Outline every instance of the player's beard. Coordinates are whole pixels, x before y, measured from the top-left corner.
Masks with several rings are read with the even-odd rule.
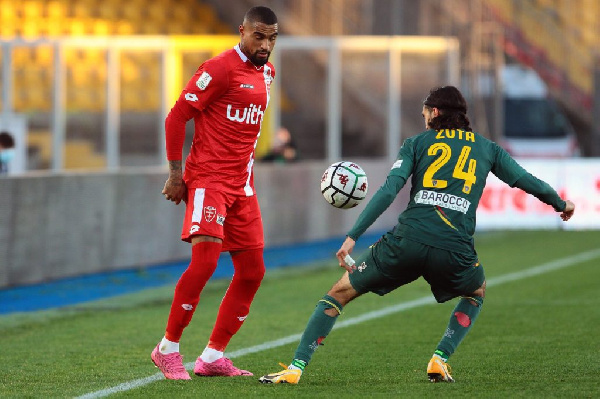
[[[267,52],[267,56],[264,58],[262,58],[258,57],[259,51],[257,51],[249,57],[251,61],[254,65],[259,67],[265,65],[268,61],[270,56],[270,52]]]

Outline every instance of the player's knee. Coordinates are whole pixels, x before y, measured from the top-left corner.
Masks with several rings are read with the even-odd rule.
[[[341,314],[344,304],[340,303],[338,299],[328,294],[326,294],[319,302],[317,306],[320,307],[325,314],[331,317],[336,317]]]
[[[484,301],[484,298],[485,297],[474,294],[473,295],[467,296],[463,296],[464,299],[468,300],[470,304],[476,307],[480,307],[482,306]]]
[[[349,282],[345,285],[341,280],[331,288],[327,294],[328,295],[336,299],[343,307],[359,295]]]
[[[337,317],[340,313],[334,308],[327,308],[329,309],[325,309],[324,312],[325,314],[331,317]]]
[[[235,271],[235,277],[246,281],[260,283],[264,277],[265,273],[265,267],[263,257],[263,250],[261,249],[254,250],[240,251],[232,254],[232,259]]]
[[[484,281],[481,287],[475,291],[469,296],[473,296],[480,297],[483,299],[485,297],[486,283],[485,281]]]

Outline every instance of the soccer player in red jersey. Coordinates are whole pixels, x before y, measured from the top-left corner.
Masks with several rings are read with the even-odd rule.
[[[238,369],[223,354],[232,336],[237,332],[248,315],[251,303],[261,283],[265,270],[263,258],[263,225],[253,182],[254,153],[265,111],[269,103],[271,83],[275,75],[274,67],[268,60],[278,34],[277,17],[271,9],[258,5],[248,10],[239,29],[241,42],[233,48],[203,63],[188,83],[166,119],[166,143],[169,175],[162,192],[167,200],[180,204],[182,200],[187,204],[181,239],[191,243],[192,255],[190,264],[177,283],[164,337],[152,352],[152,360],[168,379],[190,379],[179,352],[179,343],[183,330],[189,323],[198,304],[200,295],[205,285],[214,272],[221,252],[229,251],[232,257],[235,273],[220,306],[216,322],[206,348],[195,362],[194,374],[202,376],[252,376],[249,371]],[[182,174],[182,151],[185,135],[185,123],[194,118],[195,132],[191,149]]]

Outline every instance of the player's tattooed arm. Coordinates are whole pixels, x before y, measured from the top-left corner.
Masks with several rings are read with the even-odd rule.
[[[175,202],[178,205],[184,197],[186,189],[185,184],[183,180],[182,167],[182,163],[181,159],[176,161],[168,161],[169,165],[169,176],[163,188],[162,193],[167,200]]]
[[[180,160],[174,160],[172,161],[168,161],[169,167],[169,178],[173,177],[177,177],[182,178],[182,161]]]

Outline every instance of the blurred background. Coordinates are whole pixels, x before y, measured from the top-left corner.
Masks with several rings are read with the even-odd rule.
[[[342,159],[359,161],[369,176],[372,195],[383,180],[404,139],[423,131],[421,104],[431,87],[450,84],[460,88],[467,99],[473,129],[501,144],[533,171],[573,199],[581,199],[583,217],[570,228],[600,228],[600,129],[593,118],[600,113],[600,1],[594,0],[173,0],[0,0],[0,129],[15,137],[11,156],[5,155],[0,184],[0,288],[101,271],[146,266],[189,257],[189,248],[178,241],[183,210],[165,203],[160,194],[165,177],[164,119],[188,80],[202,62],[238,43],[238,27],[249,6],[267,5],[279,16],[280,35],[271,59],[277,71],[272,101],[266,114],[257,150],[256,183],[263,211],[267,246],[294,244],[342,236],[361,210],[339,211],[324,203],[317,188],[321,173],[331,163]],[[490,180],[478,219],[485,228],[559,228],[554,213]],[[388,212],[391,216],[372,227],[376,232],[390,227],[407,202],[404,193]],[[194,125],[189,122],[185,153],[190,144]]]

